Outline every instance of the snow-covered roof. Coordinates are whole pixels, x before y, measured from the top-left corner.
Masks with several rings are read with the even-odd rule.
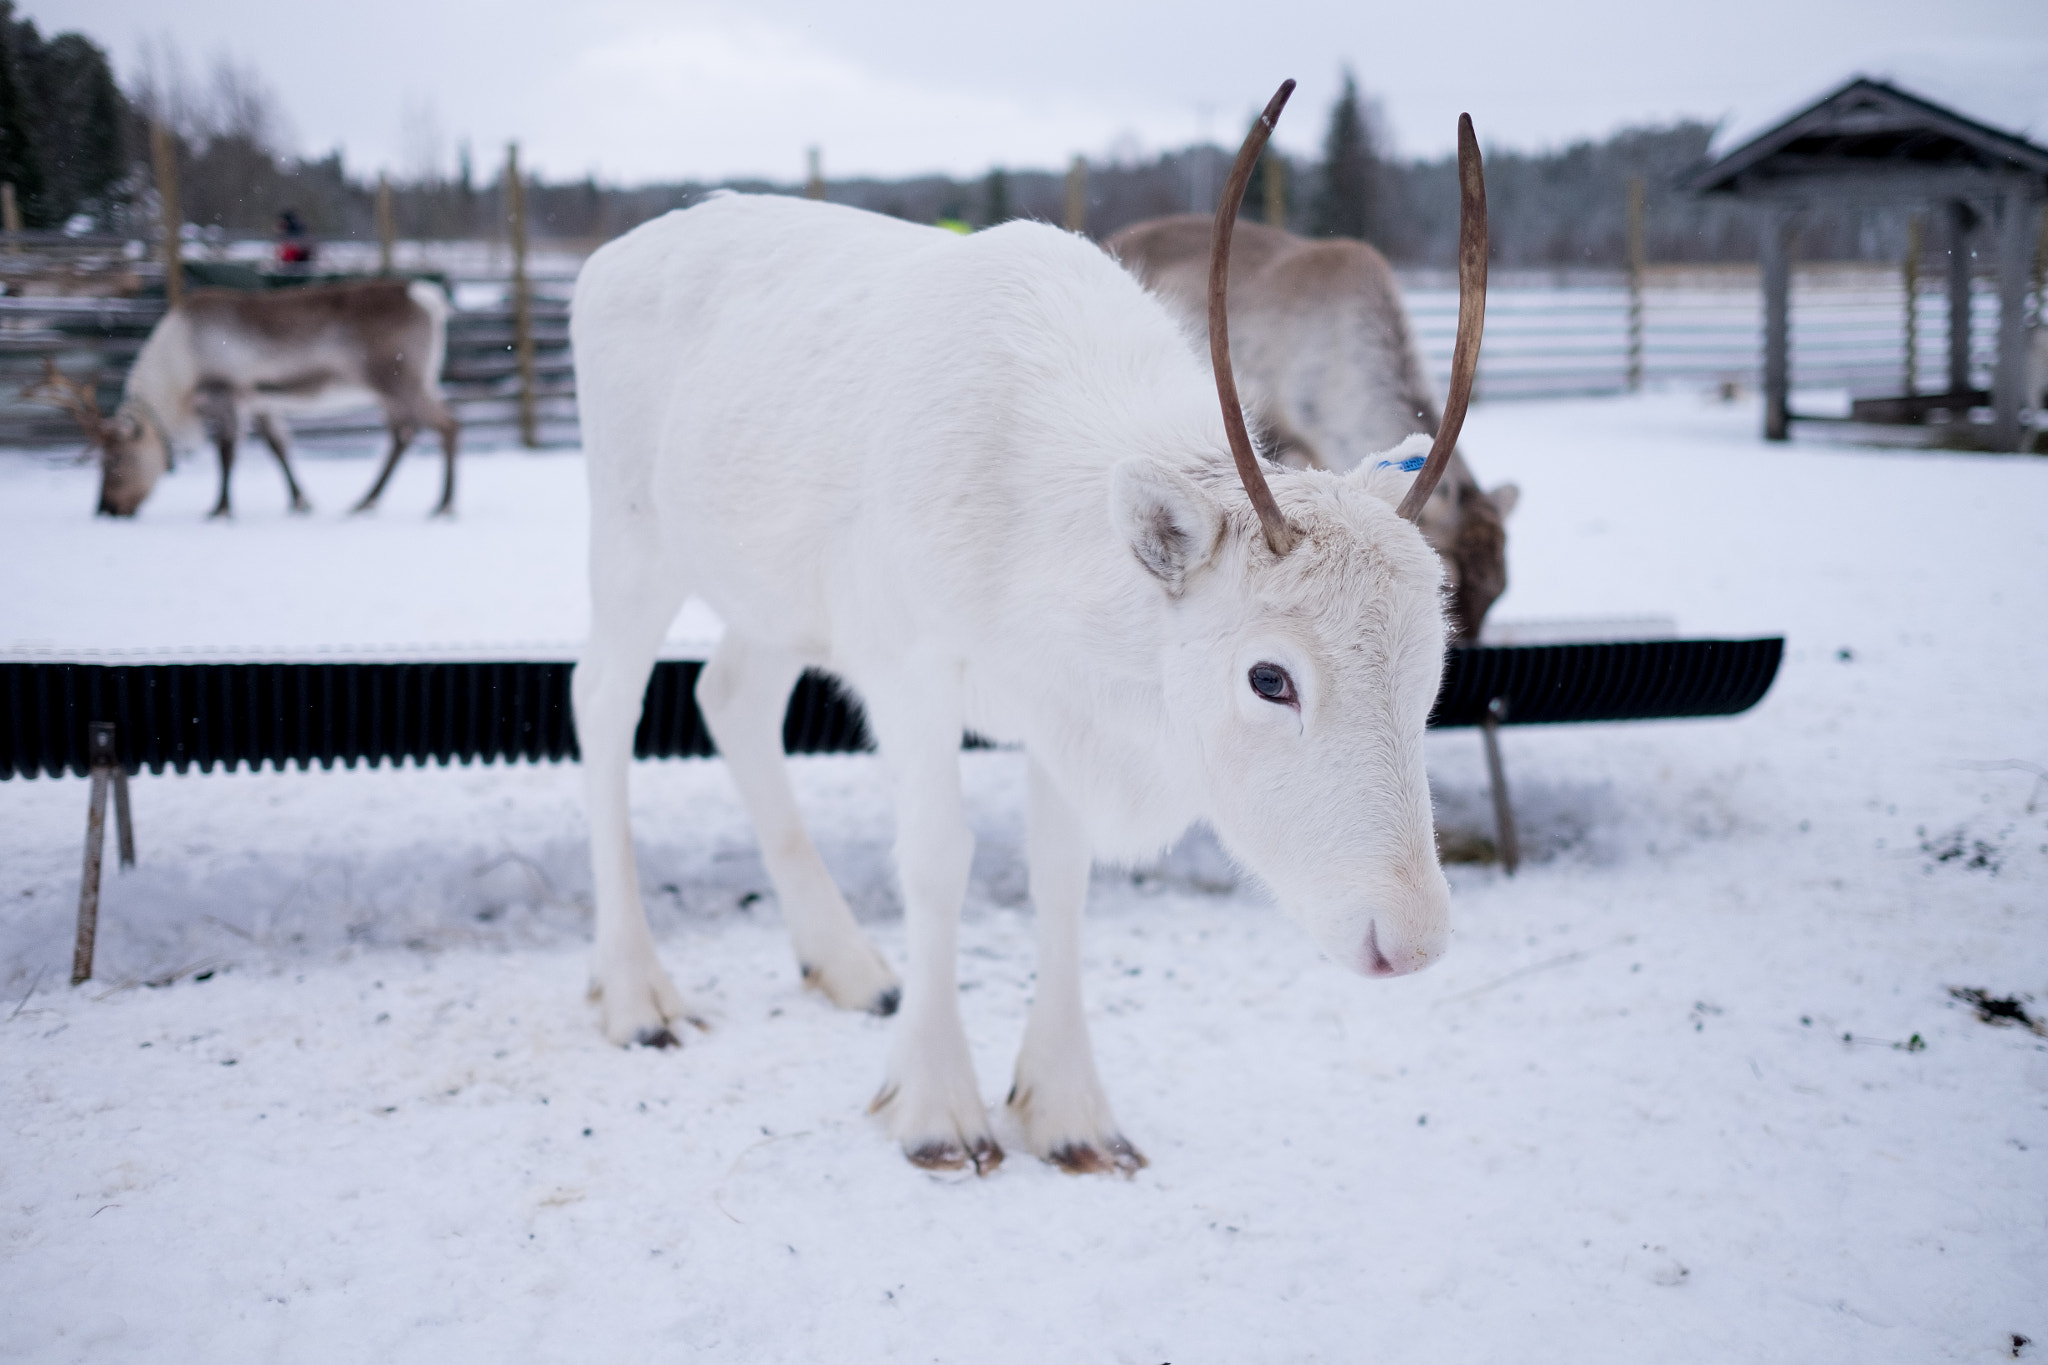
[[[1964,195],[1989,191],[2018,182],[2039,191],[2048,187],[2048,148],[1881,80],[1859,75],[1813,104],[1752,137],[1688,179],[1684,187],[1695,193],[1745,196],[1852,197],[1868,199],[1919,199],[1932,193]]]

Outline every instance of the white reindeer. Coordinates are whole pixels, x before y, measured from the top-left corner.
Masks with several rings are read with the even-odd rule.
[[[1022,745],[1028,758],[1028,871],[1038,920],[1039,978],[1008,1102],[1031,1152],[1070,1171],[1133,1171],[1145,1161],[1121,1133],[1097,1076],[1079,995],[1079,921],[1092,859],[1143,860],[1204,819],[1342,966],[1383,976],[1419,970],[1446,949],[1448,892],[1435,855],[1422,737],[1444,660],[1443,569],[1411,520],[1449,455],[1468,392],[1484,290],[1483,190],[1468,121],[1461,125],[1467,201],[1460,376],[1430,462],[1418,478],[1371,463],[1350,476],[1279,469],[1269,489],[1236,404],[1220,307],[1230,229],[1249,169],[1293,83],[1286,83],[1246,143],[1217,220],[1215,389],[1164,307],[1086,239],[1021,221],[968,237],[796,198],[722,196],[647,224],[592,256],[577,283],[572,322],[591,485],[592,638],[572,682],[590,815],[596,918],[592,987],[610,1040],[668,1046],[685,1005],[657,958],[639,895],[627,810],[631,744],[649,672],[667,625],[689,594],[700,593],[727,625],[696,695],[754,822],[805,980],[840,1006],[891,1013],[898,981],[860,931],[804,829],[783,764],[780,736],[787,696],[805,666],[827,668],[856,688],[892,778],[909,959],[884,1083],[873,1105],[914,1164],[988,1172],[1000,1161],[957,1007],[954,951],[973,842],[961,808],[962,730]]]
[[[1393,272],[1379,252],[1364,242],[1342,239],[1309,240],[1273,226],[1246,224],[1238,227],[1232,253],[1238,268],[1230,300],[1233,358],[1256,423],[1280,462],[1343,473],[1412,434],[1438,430],[1438,409]],[[1483,490],[1456,451],[1420,519],[1424,535],[1446,561],[1453,638],[1475,642],[1487,611],[1507,586],[1504,523],[1519,495],[1513,483]],[[1178,215],[1135,224],[1111,237],[1106,248],[1164,301],[1194,337],[1205,333],[1210,222],[1196,215]]]
[[[355,511],[373,508],[407,446],[420,429],[433,428],[441,438],[446,470],[436,515],[452,511],[458,426],[439,395],[438,380],[444,356],[448,303],[441,290],[422,282],[374,280],[263,291],[194,290],[156,324],[128,374],[122,403],[111,419],[69,402],[100,452],[103,473],[99,513],[131,517],[168,468],[176,449],[209,438],[219,452],[221,479],[214,517],[230,514],[229,486],[238,440],[252,428],[269,446],[283,470],[294,512],[310,510],[289,463],[287,416],[375,401],[383,410],[393,443],[380,474]]]

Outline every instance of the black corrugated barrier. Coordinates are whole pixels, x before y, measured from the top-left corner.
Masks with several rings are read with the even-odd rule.
[[[113,721],[121,764],[129,771],[341,765],[560,760],[578,756],[569,703],[569,662],[423,662],[116,664],[0,661],[0,778],[89,774],[88,724]],[[1430,724],[1441,727],[1478,725],[1493,698],[1505,699],[1504,723],[1519,724],[1732,715],[1754,706],[1775,679],[1784,641],[1688,640],[1453,649]],[[651,677],[634,753],[641,758],[709,756],[715,751],[693,697],[700,661],[660,661]],[[812,671],[798,682],[785,719],[785,748],[792,753],[844,752],[869,747],[857,703],[830,676]]]

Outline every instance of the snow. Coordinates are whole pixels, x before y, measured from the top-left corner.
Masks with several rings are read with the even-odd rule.
[[[1521,482],[1502,619],[1675,617],[1682,634],[1787,635],[1782,675],[1754,712],[1728,720],[1506,731],[1502,740],[1529,861],[1512,880],[1487,865],[1454,865],[1453,951],[1419,977],[1367,982],[1329,964],[1198,838],[1146,872],[1098,872],[1087,927],[1086,986],[1101,1069],[1122,1125],[1153,1161],[1134,1181],[1065,1177],[1017,1152],[988,1180],[934,1178],[907,1165],[862,1109],[880,1075],[887,1021],[839,1013],[801,990],[742,810],[717,763],[640,764],[634,794],[643,874],[664,959],[711,1027],[676,1053],[608,1048],[582,995],[587,886],[576,771],[566,766],[142,778],[134,784],[140,867],[106,882],[97,981],[65,987],[85,793],[81,780],[0,783],[0,1357],[50,1361],[188,1358],[1284,1361],[1992,1360],[2048,1335],[2048,1038],[1981,1022],[1949,986],[2048,999],[2048,785],[2011,761],[2048,765],[2048,462],[1755,440],[1756,410],[1676,396],[1475,408],[1465,446],[1484,479]],[[315,516],[288,519],[274,471],[246,461],[234,525],[206,524],[213,471],[184,465],[132,525],[93,520],[89,471],[0,458],[0,647],[14,657],[569,649],[582,629],[580,466],[572,455],[467,457],[459,520],[430,523],[434,462],[414,460],[372,520],[339,512],[370,478],[365,459],[308,460]],[[963,933],[962,1002],[986,1098],[1000,1104],[1032,983],[1017,754],[962,757],[978,853]],[[886,954],[902,960],[880,762],[850,755],[793,764],[823,852]],[[1454,837],[1491,835],[1477,737],[1450,731],[1428,741],[1441,825]],[[673,647],[717,628],[700,615]]]

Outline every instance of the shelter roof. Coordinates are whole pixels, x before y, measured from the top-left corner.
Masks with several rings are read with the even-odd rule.
[[[2016,187],[2037,196],[2048,189],[2048,149],[1882,81],[1860,76],[1689,176],[1682,187],[1694,193],[1786,199],[1918,200],[1933,196],[1969,197]]]

